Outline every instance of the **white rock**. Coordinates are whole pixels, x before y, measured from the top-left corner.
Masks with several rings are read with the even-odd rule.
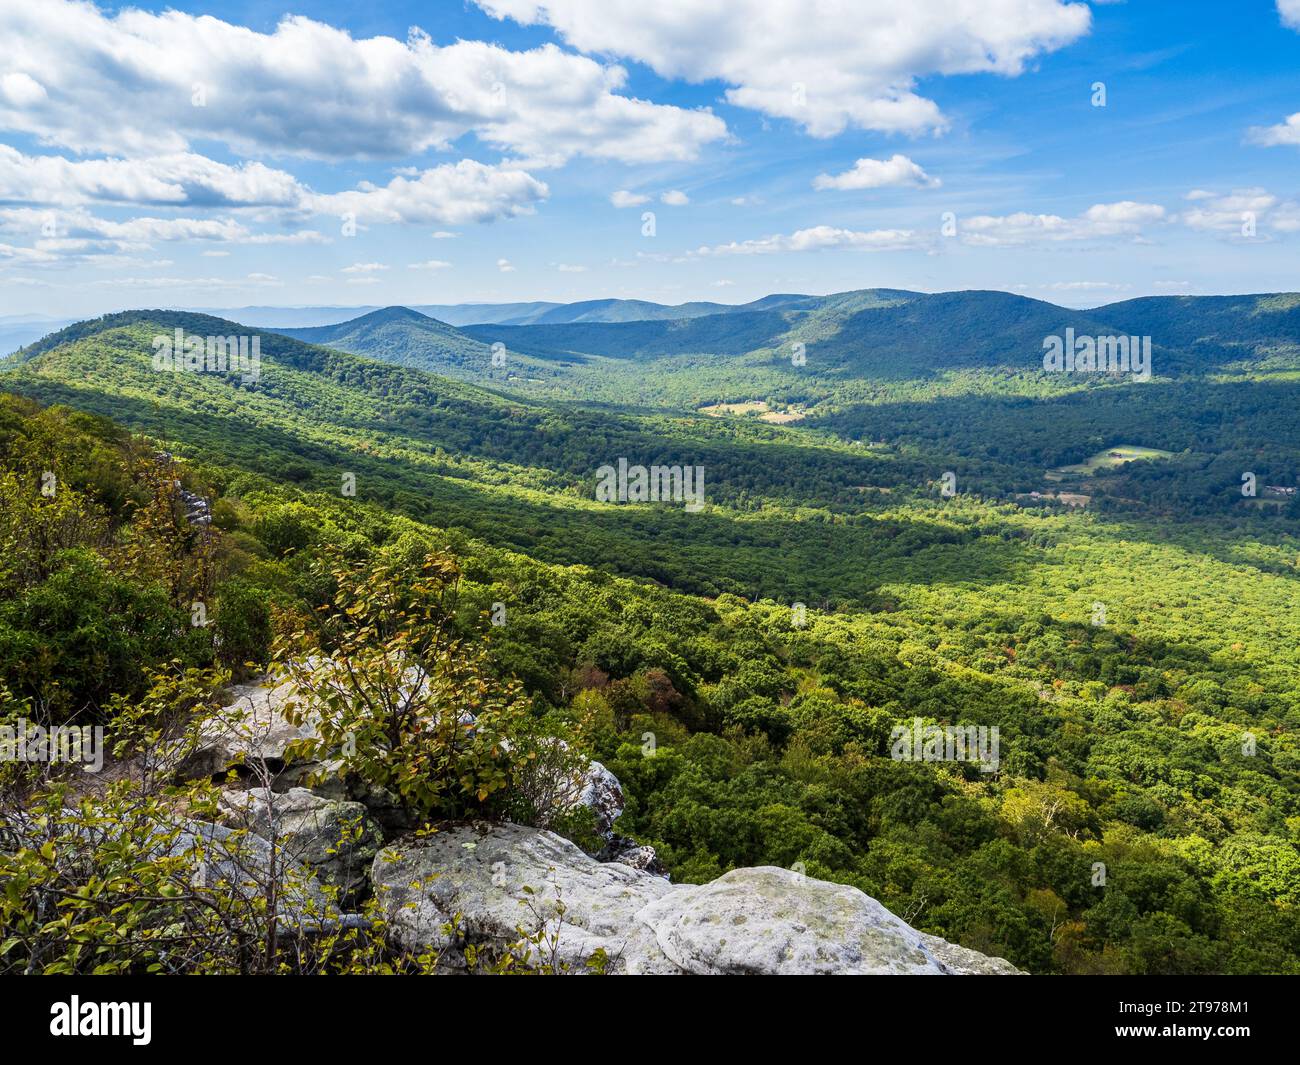
[[[581,779],[579,792],[573,805],[589,807],[595,815],[597,834],[608,836],[616,820],[623,812],[625,800],[621,785],[617,777],[600,762],[592,761],[587,766]]]
[[[292,682],[286,681],[274,687],[259,684],[233,685],[228,692],[229,702],[205,723],[197,748],[178,769],[180,776],[190,779],[221,774],[237,762],[260,762],[278,769],[287,759],[289,745],[295,741],[316,739],[318,734],[309,717],[302,725],[294,725],[286,716],[287,704],[295,697]]]
[[[262,787],[245,791],[222,792],[220,804],[226,823],[238,827],[246,827],[263,839],[275,841],[287,855],[306,866],[321,880],[338,886],[346,900],[352,900],[367,887],[370,867],[382,841],[380,831],[361,803],[323,797],[303,788],[292,788],[284,793],[269,792]]]
[[[432,838],[381,852],[372,869],[373,883],[398,945],[413,951],[440,949],[449,968],[465,965],[461,950],[466,944],[499,949],[541,926],[548,952],[545,961],[578,973],[597,950],[604,949],[611,973],[863,973],[918,974],[1016,973],[1012,965],[919,932],[856,888],[820,881],[774,866],[734,870],[706,885],[676,885],[618,862],[599,863],[554,833],[510,824],[460,823],[445,825]],[[443,929],[457,914],[461,935],[449,936]]]
[[[599,864],[572,843],[552,833],[510,824],[476,824],[446,825],[433,836],[412,846],[383,850],[375,860],[371,880],[398,944],[413,951],[435,948],[445,951],[443,963],[451,968],[464,964],[459,950],[464,942],[500,947],[520,940],[520,927],[526,934],[543,929],[545,960],[534,951],[534,961],[580,973],[597,950],[605,950],[611,972],[645,973],[678,971],[662,954],[650,929],[634,919],[638,911],[673,888],[667,882],[617,863]],[[443,926],[458,913],[464,939],[455,942],[444,933]]]
[[[684,887],[647,906],[637,917],[653,929],[661,949],[684,971],[700,974],[892,974],[943,975],[946,971],[926,948],[920,934],[878,902],[853,887],[816,880],[780,867],[735,869],[706,885]]]

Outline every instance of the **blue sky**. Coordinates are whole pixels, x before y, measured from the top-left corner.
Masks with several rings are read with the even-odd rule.
[[[775,291],[825,292],[875,286],[928,290],[995,287],[1079,307],[1150,294],[1299,290],[1300,187],[1300,47],[1300,2],[1083,4],[1046,0],[804,0],[659,0],[484,0],[449,3],[143,3],[132,9],[55,0],[10,0],[0,17],[0,315],[78,316],[134,306],[348,305],[622,297],[741,302]]]

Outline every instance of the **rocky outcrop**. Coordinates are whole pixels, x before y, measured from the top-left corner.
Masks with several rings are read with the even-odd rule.
[[[293,687],[250,684],[232,689],[230,703],[206,730],[181,776],[222,776],[232,765],[256,765],[273,787],[227,792],[221,802],[226,825],[248,827],[253,864],[266,863],[272,837],[292,868],[306,871],[309,880],[291,910],[319,911],[321,895],[315,879],[338,886],[345,907],[374,892],[395,947],[418,953],[437,952],[443,970],[464,971],[509,956],[543,971],[649,974],[1015,974],[1011,964],[918,931],[861,891],[771,866],[734,870],[705,885],[672,885],[652,850],[613,831],[626,801],[618,778],[595,761],[555,799],[558,809],[589,808],[604,845],[597,860],[553,832],[511,824],[453,823],[379,851],[382,838],[393,839],[415,827],[395,796],[324,772],[310,790],[294,785],[331,764],[294,762],[293,743],[316,737],[310,718],[296,726],[284,714]],[[239,874],[227,864],[211,866],[211,875]],[[227,834],[229,827],[211,826],[202,832]]]
[[[541,931],[543,940],[533,952],[535,962],[555,970],[581,971],[602,950],[617,971],[633,973],[674,972],[676,968],[658,948],[652,930],[636,921],[636,914],[672,888],[667,882],[618,863],[599,864],[573,844],[553,833],[511,824],[470,823],[449,826],[413,846],[388,848],[377,856],[371,873],[374,889],[397,945],[412,951],[440,950],[445,968],[464,968],[464,947],[503,948]],[[448,930],[454,916],[459,928]]]
[[[219,800],[225,823],[237,827],[246,827],[262,839],[276,842],[284,853],[310,870],[321,880],[338,887],[345,905],[356,900],[367,890],[370,866],[382,842],[381,831],[361,803],[327,798],[296,786],[281,795],[263,788],[225,792]]]
[[[332,799],[360,801],[389,837],[416,827],[396,796],[353,779],[340,781],[335,774],[337,763],[295,760],[293,744],[319,738],[312,714],[308,713],[298,725],[288,719],[288,706],[296,695],[291,681],[273,685],[263,678],[256,682],[230,687],[225,705],[210,717],[192,750],[169,754],[176,774],[183,779],[217,778],[238,767],[257,770],[257,778],[273,777],[272,789],[279,793],[298,784],[310,784],[312,790]],[[604,841],[603,860],[619,861],[647,871],[664,873],[653,850],[613,833],[613,825],[624,809],[625,800],[619,779],[599,761],[589,761],[578,777],[566,782],[553,798],[556,812],[585,807],[592,811],[594,832]],[[405,675],[406,693],[417,692],[426,681],[421,670],[412,666]],[[460,721],[468,728],[474,727],[474,716],[466,711]]]
[[[301,725],[294,725],[286,715],[286,705],[293,697],[293,684],[287,681],[273,687],[258,683],[231,686],[227,694],[228,702],[207,721],[195,747],[176,768],[177,774],[186,780],[222,775],[233,765],[260,763],[273,773],[281,771],[289,760],[291,743],[316,738],[317,734],[309,719]]]
[[[623,811],[626,802],[618,778],[600,762],[590,761],[580,779],[578,793],[572,805],[589,808],[594,815],[596,832],[607,839],[612,831],[614,823]]]
[[[618,862],[657,876],[667,877],[668,873],[660,861],[654,847],[640,844],[630,838],[613,833],[606,835],[606,844],[595,856],[599,862]]]
[[[987,955],[975,950],[958,945],[931,934],[919,933],[927,951],[952,973],[963,975],[1027,975],[1005,959]]]
[[[920,934],[876,901],[855,888],[816,880],[780,867],[735,869],[705,885],[683,887],[664,896],[639,914],[637,918],[652,928],[662,951],[685,972],[714,975],[745,974],[808,975],[837,974],[941,975],[948,971],[926,948]]]
[[[532,964],[549,971],[584,972],[593,957],[601,957],[607,972],[677,974],[1015,974],[1014,966],[917,931],[861,891],[772,867],[734,870],[706,885],[676,885],[618,862],[601,864],[553,833],[507,824],[458,823],[444,826],[429,838],[380,852],[371,871],[377,896],[398,944],[413,951],[440,950],[446,968],[464,968],[466,946],[489,953],[515,945],[514,953],[526,952]]]
[[[223,825],[187,819],[174,829],[159,829],[160,841],[154,857],[180,858],[192,866],[191,881],[197,885],[214,888],[249,901],[267,897],[269,884],[276,884],[277,912],[280,918],[294,924],[312,924],[339,914],[327,900],[312,872],[279,849],[273,852],[272,844],[256,834],[240,832]]]

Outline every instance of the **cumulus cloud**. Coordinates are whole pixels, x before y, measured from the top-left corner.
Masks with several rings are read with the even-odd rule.
[[[687,194],[679,190],[674,189],[666,191],[660,195],[660,201],[664,204],[670,206],[685,206],[690,202]]]
[[[81,208],[53,211],[22,207],[0,209],[0,233],[29,235],[35,239],[34,248],[55,253],[61,251],[81,251],[88,241],[99,248],[126,251],[146,249],[155,242],[188,241],[248,244],[299,244],[324,242],[323,235],[313,230],[299,230],[287,233],[255,233],[239,222],[229,218],[139,217],[120,221],[100,218]]]
[[[30,133],[44,143],[86,151],[152,155],[184,152],[195,139],[215,139],[248,156],[262,151],[330,159],[406,157],[449,144],[466,134],[535,164],[560,163],[576,155],[633,162],[693,159],[702,146],[726,135],[725,124],[712,112],[662,105],[622,94],[627,72],[549,44],[524,52],[464,39],[442,47],[415,28],[404,41],[382,36],[363,39],[309,17],[287,16],[269,33],[172,10],[154,14],[127,7],[111,15],[82,0],[44,0],[40,3],[0,4],[0,40],[4,40],[6,73],[0,81],[0,127]]]
[[[889,187],[913,187],[936,188],[941,185],[940,180],[929,176],[920,166],[904,155],[896,153],[887,160],[864,158],[858,159],[852,169],[838,175],[820,174],[813,181],[813,188],[820,190],[858,190]]]
[[[130,159],[118,158],[74,160],[55,155],[29,156],[6,144],[0,144],[0,201],[42,203],[68,206],[95,203],[124,203],[154,206],[296,206],[305,191],[291,174],[252,161],[234,167],[190,152]]]
[[[812,10],[805,0],[730,0],[726,4],[702,5],[694,0],[599,0],[475,0],[490,15],[524,24],[549,24],[572,46],[586,53],[626,57],[645,63],[663,76],[725,83],[728,103],[799,122],[812,136],[833,136],[848,127],[911,133],[942,129],[947,124],[937,104],[914,91],[917,79],[927,76],[988,72],[1017,77],[1036,56],[1062,48],[1089,32],[1091,15],[1087,4],[1044,0],[908,0],[821,0]]]
[[[1300,30],[1300,0],[1278,0],[1277,6],[1283,25],[1293,29]]]
[[[611,204],[617,208],[625,208],[638,206],[647,202],[649,197],[625,190],[618,190],[613,193],[610,198]]]
[[[1094,205],[1080,215],[1068,218],[1057,215],[1019,212],[1001,216],[979,215],[960,220],[959,229],[963,241],[968,244],[982,246],[1009,246],[1121,237],[1139,237],[1144,226],[1162,221],[1166,218],[1165,208],[1160,205],[1121,201],[1115,203]]]
[[[1300,112],[1288,116],[1283,123],[1270,126],[1252,127],[1247,131],[1247,138],[1250,142],[1264,147],[1283,146],[1300,146]]]
[[[1284,202],[1262,187],[1242,188],[1225,194],[1204,190],[1194,190],[1186,197],[1192,205],[1179,216],[1183,224],[1194,230],[1217,233],[1227,236],[1254,237],[1261,227],[1281,232],[1294,232],[1300,229],[1300,205],[1292,201]]]
[[[898,250],[919,247],[920,243],[915,232],[908,230],[888,230],[856,231],[823,225],[819,225],[787,234],[778,234],[754,240],[702,247],[697,251],[697,255],[745,255],[813,251],[834,248],[855,248],[867,250]]]
[[[446,164],[423,171],[416,180],[399,175],[383,187],[365,181],[357,189],[333,194],[304,196],[303,204],[316,214],[347,215],[362,223],[462,224],[488,221],[533,212],[534,204],[550,194],[547,185],[522,170],[485,165],[472,160],[462,160],[455,164]]]
[[[329,194],[317,194],[288,173],[253,161],[233,166],[190,153],[132,159],[119,158],[75,160],[53,155],[31,156],[0,143],[0,201],[76,208],[81,219],[87,204],[125,205],[252,210],[261,217],[278,218],[282,224],[300,226],[312,215],[328,215],[361,223],[457,224],[493,221],[531,212],[549,193],[548,186],[517,167],[492,166],[465,159],[394,178],[384,187],[366,181],[353,190]],[[244,225],[227,220],[223,227],[244,242],[252,239]],[[434,237],[451,237],[455,234],[439,230]]]
[[[431,259],[421,262],[417,262],[408,264],[408,269],[419,270],[437,270],[450,268],[452,264],[450,261]]]
[[[47,97],[44,87],[28,74],[21,72],[9,72],[0,79],[0,100],[13,107],[28,107],[37,105]]]

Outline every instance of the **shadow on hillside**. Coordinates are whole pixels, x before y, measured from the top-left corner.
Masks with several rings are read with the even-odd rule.
[[[676,505],[592,509],[578,506],[576,495],[513,491],[442,475],[419,465],[416,456],[386,458],[220,413],[182,411],[144,400],[32,377],[17,377],[6,382],[16,392],[113,417],[133,429],[165,441],[198,462],[232,466],[279,481],[293,480],[301,489],[334,492],[340,472],[355,473],[359,501],[375,503],[436,526],[450,529],[557,564],[582,564],[612,573],[649,579],[679,591],[710,596],[724,592],[788,602],[827,599],[849,605],[869,602],[879,584],[901,581],[933,585],[1001,582],[1026,562],[1025,545],[985,538],[936,520],[875,518],[867,515],[825,520],[799,520],[707,510],[692,515]]]
[[[1244,559],[1226,536],[1231,528],[1256,533],[1300,534],[1300,525],[1280,513],[1251,516],[1240,507],[1241,474],[1248,470],[1280,470],[1282,483],[1293,483],[1300,466],[1300,382],[1268,379],[1241,382],[1175,381],[1100,387],[1044,399],[970,396],[855,406],[809,423],[849,438],[879,439],[916,448],[936,463],[950,463],[961,483],[976,484],[987,498],[1011,500],[1018,493],[1060,487],[1045,480],[1045,471],[1085,460],[1108,447],[1123,444],[1157,448],[1175,453],[1171,459],[1140,463],[1105,478],[1076,478],[1075,489],[1108,488],[1115,496],[1133,499],[1130,511],[1095,509],[1089,512],[1094,521],[1146,542],[1185,543],[1223,562],[1256,565],[1261,571],[1296,578],[1294,568],[1270,566]]]

